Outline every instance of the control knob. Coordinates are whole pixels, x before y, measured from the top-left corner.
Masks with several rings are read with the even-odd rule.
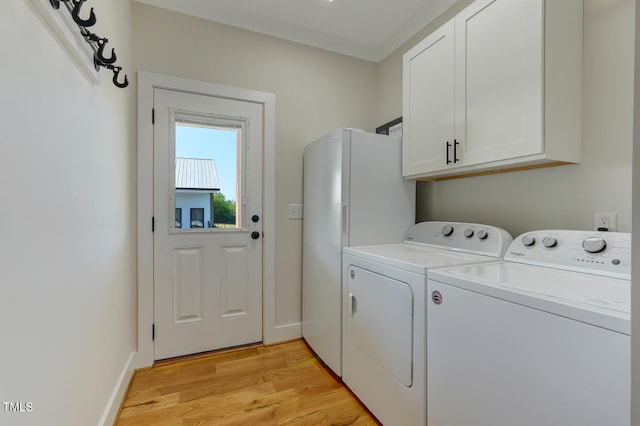
[[[470,228],[469,228],[464,231],[464,236],[467,238],[469,238],[473,237],[474,233],[474,230]]]
[[[536,242],[535,237],[531,236],[532,235],[527,235],[522,238],[522,242],[524,246],[529,247],[533,246],[535,243]]]
[[[477,235],[480,240],[484,240],[488,238],[488,233],[486,230],[482,229],[478,231]]]
[[[594,236],[586,238],[582,243],[582,246],[586,252],[591,253],[598,253],[603,251],[606,247],[606,242],[603,238]]]
[[[446,225],[442,228],[442,232],[444,236],[450,236],[454,231],[454,229],[452,225]]]
[[[551,236],[546,236],[548,237],[543,238],[542,242],[544,246],[544,247],[549,248],[555,247],[557,244],[557,240],[556,238]]]

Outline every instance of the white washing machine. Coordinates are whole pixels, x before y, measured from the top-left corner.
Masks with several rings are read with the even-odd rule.
[[[581,231],[537,231],[521,235],[513,241],[503,260],[483,265],[449,268],[428,272],[429,302],[427,320],[428,426],[467,426],[630,426],[630,283],[631,249],[630,234]]]
[[[425,319],[427,270],[432,268],[491,261],[502,257],[512,238],[506,231],[492,226],[464,223],[436,222],[421,222],[408,229],[404,243],[343,248],[343,361],[342,380],[383,424],[407,426],[426,424],[426,328]]]

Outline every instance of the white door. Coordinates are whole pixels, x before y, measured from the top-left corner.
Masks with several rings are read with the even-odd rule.
[[[455,54],[456,72],[456,139],[460,143],[458,155],[463,165],[479,164],[543,152],[542,137],[542,94],[543,66],[542,39],[543,5],[541,0],[480,0],[465,9],[455,18],[456,44]]]
[[[262,113],[262,104],[155,88],[154,96],[154,359],[161,359],[262,341]]]
[[[454,135],[454,21],[451,20],[433,33],[403,56],[403,107],[405,124],[403,130],[403,175],[407,176],[444,169],[455,166],[453,148],[455,144]]]

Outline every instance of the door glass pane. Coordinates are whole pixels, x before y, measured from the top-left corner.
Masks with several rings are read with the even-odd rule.
[[[239,173],[241,138],[241,127],[194,122],[185,119],[175,121],[175,201],[176,217],[174,229],[214,228],[219,229],[237,228],[241,226],[238,202],[240,187]]]
[[[175,228],[182,228],[182,209],[180,208],[175,208]]]
[[[190,219],[190,227],[193,228],[203,228],[205,223],[204,214],[204,208],[191,208],[190,211],[191,212]]]

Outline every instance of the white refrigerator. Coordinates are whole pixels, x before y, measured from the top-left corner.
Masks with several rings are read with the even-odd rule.
[[[408,228],[415,223],[415,182],[403,179],[401,169],[401,141],[399,137],[380,135],[344,128],[339,128],[306,146],[304,153],[303,236],[302,332],[303,338],[324,363],[337,375],[341,377],[342,321],[342,247],[351,246],[401,242]]]

